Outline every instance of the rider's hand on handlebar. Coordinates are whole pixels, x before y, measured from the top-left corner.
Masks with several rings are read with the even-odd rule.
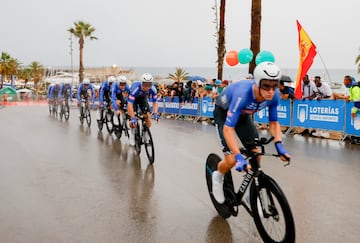
[[[131,119],[131,123],[134,125],[138,124],[137,123],[137,118],[136,117],[132,117]]]
[[[289,161],[291,157],[289,153],[285,150],[281,141],[277,141],[276,143],[275,141],[275,147],[279,156],[282,161]]]
[[[160,117],[159,116],[157,113],[154,113],[154,120],[158,121]]]
[[[245,160],[243,156],[239,153],[235,155],[235,160],[236,162],[235,167],[237,171],[246,171],[251,168],[247,160]]]

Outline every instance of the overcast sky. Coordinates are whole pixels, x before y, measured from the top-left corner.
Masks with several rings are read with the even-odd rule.
[[[104,0],[100,1],[88,0],[17,0],[13,1],[5,0],[0,13],[1,26],[0,51],[6,52],[26,65],[35,60],[46,66],[71,66],[69,33],[67,29],[73,27],[73,23],[80,20],[90,23],[96,30],[94,34],[99,39],[94,41],[86,40],[84,52],[84,66],[109,66],[113,64],[129,67],[143,66],[160,67],[216,67],[216,40],[214,36],[216,30],[213,22],[215,14],[211,7],[215,5],[215,0]],[[315,44],[323,62],[318,54],[312,68],[333,68],[356,69],[355,60],[360,51],[360,31],[357,17],[360,7],[360,0],[324,1],[304,0],[300,1],[278,0],[262,0],[261,50],[267,50],[273,53],[279,66],[283,68],[297,68],[299,59],[298,50],[297,18]],[[239,50],[250,47],[250,28],[251,0],[226,0],[226,50]],[[79,60],[78,43],[74,39],[73,64],[78,65]]]

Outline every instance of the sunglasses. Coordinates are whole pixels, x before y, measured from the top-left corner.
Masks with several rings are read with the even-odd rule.
[[[266,91],[270,91],[271,89],[275,91],[278,87],[278,84],[274,84],[272,85],[265,83],[264,83],[260,85],[260,88]]]

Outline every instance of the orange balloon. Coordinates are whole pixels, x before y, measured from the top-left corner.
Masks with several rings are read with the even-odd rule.
[[[229,66],[234,66],[238,64],[239,63],[238,56],[238,51],[234,50],[231,50],[227,52],[226,57],[226,61]]]

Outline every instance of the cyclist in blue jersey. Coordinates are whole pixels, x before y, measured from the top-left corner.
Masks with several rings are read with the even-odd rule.
[[[139,108],[146,117],[146,122],[149,128],[151,124],[150,108],[148,102],[148,98],[152,99],[153,105],[153,109],[154,119],[157,120],[159,119],[158,111],[157,96],[157,92],[156,88],[153,84],[153,79],[152,75],[148,73],[144,73],[141,77],[140,82],[135,82],[131,85],[128,99],[128,103],[127,110],[130,117],[130,127],[132,128],[130,132],[130,145],[135,145],[134,136],[134,128],[137,123],[137,119],[135,116],[135,110],[136,112]]]
[[[71,87],[70,81],[66,80],[65,82],[60,85],[59,96],[58,96],[61,103],[62,99],[68,100],[66,99],[70,99],[71,103],[72,101],[72,85]]]
[[[99,108],[103,108],[104,106],[104,101],[106,101],[109,105],[111,101],[111,91],[113,83],[117,80],[116,79],[114,76],[109,76],[108,79],[103,82],[100,87],[99,100]]]
[[[80,84],[77,91],[77,95],[78,107],[80,107],[82,98],[86,100],[86,103],[90,110],[89,96],[89,92],[91,92],[91,95],[92,103],[94,103],[95,97],[95,90],[89,79],[85,78],[81,84],[80,82]]]
[[[119,76],[116,78],[116,82],[114,82],[111,93],[112,105],[117,115],[120,115],[121,111],[122,110],[126,110],[127,99],[130,92],[130,88],[127,84],[127,78],[124,76]]]
[[[235,133],[245,148],[249,150],[258,151],[254,143],[255,138],[259,137],[258,132],[252,120],[251,115],[257,111],[268,107],[269,113],[269,130],[274,139],[275,147],[282,161],[288,161],[291,155],[285,150],[281,141],[282,135],[277,115],[277,107],[280,96],[278,88],[281,73],[278,67],[272,62],[262,62],[254,69],[254,80],[244,80],[236,82],[230,85],[217,97],[215,102],[214,117],[217,132],[224,155],[224,159],[218,164],[218,170],[213,172],[212,177],[212,189],[215,199],[222,204],[225,200],[223,188],[223,177],[234,165],[238,171],[245,171],[251,169],[248,161],[244,159],[240,152]]]
[[[60,89],[60,82],[56,82],[54,85],[50,85],[49,88],[49,99],[51,102],[54,98],[58,98],[59,93]]]

